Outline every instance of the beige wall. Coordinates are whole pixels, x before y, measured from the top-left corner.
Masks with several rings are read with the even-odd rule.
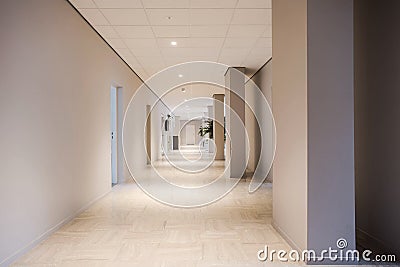
[[[225,156],[226,162],[230,162],[227,168],[227,172],[231,178],[242,178],[245,174],[247,166],[246,149],[248,146],[248,139],[246,135],[245,122],[245,80],[244,67],[232,67],[227,70],[225,74],[225,106],[226,104],[225,113],[225,125],[226,135]]]
[[[218,160],[224,160],[225,158],[225,153],[224,149],[225,145],[224,134],[225,134],[224,123],[224,99],[225,95],[223,94],[214,94],[213,97],[213,106],[211,106],[212,117],[214,118],[213,123],[213,138],[215,147],[213,147],[213,151],[215,152],[215,159]]]
[[[318,252],[331,247],[336,247],[336,239],[345,238],[348,244],[347,249],[355,249],[354,186],[354,106],[353,91],[354,87],[353,54],[353,0],[309,0],[305,1],[295,0],[274,0],[273,7],[273,108],[277,130],[277,148],[274,167],[273,208],[274,224],[295,247],[302,249],[313,249]]]
[[[273,0],[273,76],[273,87],[272,102],[277,134],[277,146],[273,170],[274,175],[273,198],[273,219],[276,226],[296,248],[305,249],[307,245],[307,115],[307,0]]]
[[[245,86],[246,96],[246,103],[253,103],[255,113],[257,114],[259,121],[257,122],[253,112],[246,104],[246,111],[245,109],[246,116],[245,120],[246,124],[246,128],[249,138],[247,153],[249,153],[248,171],[253,172],[259,163],[259,168],[264,169],[268,169],[267,162],[259,162],[260,153],[261,149],[266,149],[262,152],[268,155],[266,150],[270,149],[267,145],[261,146],[261,132],[265,138],[272,138],[273,134],[271,131],[271,125],[267,125],[269,120],[267,118],[270,114],[262,114],[264,113],[261,109],[261,105],[260,101],[264,101],[255,94],[253,90],[261,90],[272,110],[272,62],[271,60],[266,64],[251,78],[252,82],[247,82]],[[271,170],[266,181],[272,182],[272,170]],[[250,88],[253,86],[257,86],[259,88]]]
[[[123,86],[123,102],[126,107],[131,95],[141,83],[138,78],[72,8],[67,1],[57,0],[15,1],[9,0],[0,2],[1,39],[0,60],[0,120],[3,137],[0,143],[1,150],[0,155],[1,168],[0,207],[1,226],[0,231],[0,262],[5,265],[46,234],[72,216],[81,208],[109,191],[111,186],[110,165],[110,84]]]

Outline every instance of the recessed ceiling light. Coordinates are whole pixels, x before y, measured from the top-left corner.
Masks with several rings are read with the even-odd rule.
[[[178,77],[181,78],[184,76],[181,74],[179,74]]]
[[[186,92],[186,89],[185,88],[181,88],[182,93],[183,92]]]
[[[176,46],[177,44],[177,42],[175,41],[171,41],[171,43],[169,43],[173,46]]]
[[[165,17],[169,20],[171,20],[173,18],[170,16]]]

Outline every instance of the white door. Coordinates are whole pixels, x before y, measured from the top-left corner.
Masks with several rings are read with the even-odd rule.
[[[110,95],[111,103],[110,102],[111,108],[111,160],[111,172],[112,184],[117,184],[117,131],[117,90],[115,87],[111,87]]]
[[[186,128],[186,144],[189,145],[194,145],[195,143],[195,125],[187,125]]]

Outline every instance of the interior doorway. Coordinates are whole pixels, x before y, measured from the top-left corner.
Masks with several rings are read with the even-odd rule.
[[[122,155],[122,139],[121,137],[122,129],[120,129],[122,126],[123,113],[122,106],[122,88],[115,86],[111,86],[110,93],[110,127],[111,149],[111,180],[112,186],[117,185],[118,181],[122,176],[121,163],[119,159],[119,155]]]
[[[195,125],[186,125],[186,144],[189,145],[194,145],[195,143],[195,136],[196,138],[195,133],[196,135],[195,130]]]

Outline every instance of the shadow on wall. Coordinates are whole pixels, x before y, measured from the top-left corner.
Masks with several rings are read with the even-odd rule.
[[[357,243],[360,248],[368,248],[379,253],[395,253],[400,261],[400,215],[399,211],[400,195],[400,166],[398,162],[400,147],[400,125],[399,121],[400,115],[399,101],[400,97],[399,62],[400,33],[398,29],[400,22],[400,17],[397,12],[400,8],[400,1],[396,0],[381,1],[377,0],[354,0],[355,18],[355,149],[356,213]]]

